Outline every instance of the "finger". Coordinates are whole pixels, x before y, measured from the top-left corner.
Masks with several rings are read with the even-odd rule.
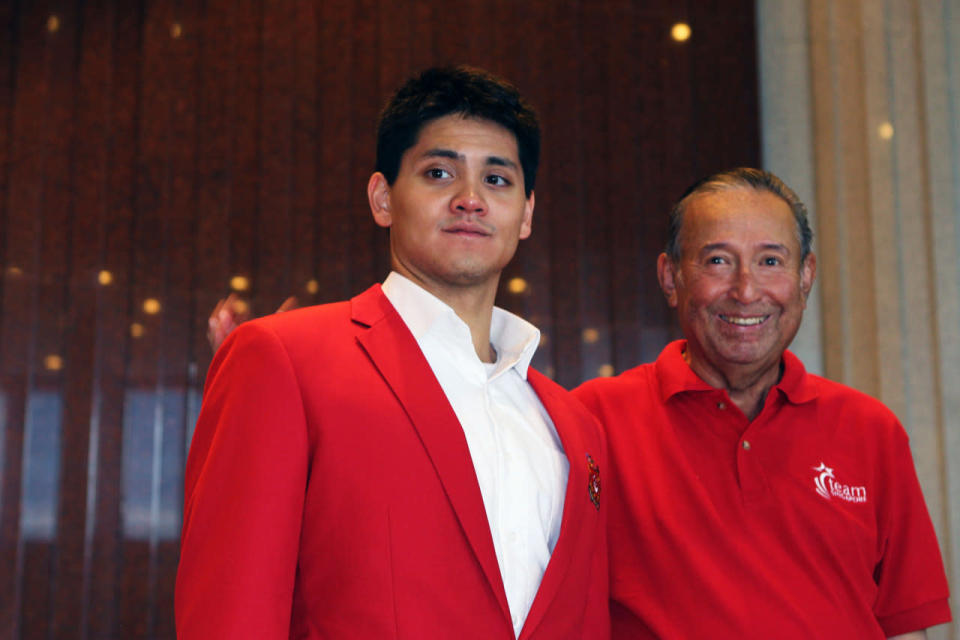
[[[239,297],[236,297],[231,306],[231,320],[236,325],[237,325],[249,319],[251,315],[251,311],[250,304],[245,300]]]
[[[211,312],[209,317],[212,322],[219,317],[220,312],[223,308],[226,301],[226,299],[220,298],[217,303]]]
[[[276,313],[281,313],[298,307],[298,300],[295,296],[291,296],[286,299],[283,302],[277,310]]]

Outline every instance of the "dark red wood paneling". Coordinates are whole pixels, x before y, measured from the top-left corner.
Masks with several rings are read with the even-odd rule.
[[[286,290],[271,292],[270,304],[278,305],[288,291],[296,296],[301,305],[319,303],[315,251],[317,244],[315,219],[321,186],[315,178],[318,174],[320,135],[317,77],[319,44],[317,26],[318,7],[309,3],[297,3],[291,25],[293,77],[291,84],[291,151],[290,166],[284,169],[290,173],[291,187],[291,227],[292,239],[290,284]]]
[[[142,32],[142,14],[140,9],[125,11],[122,0],[115,0],[110,6],[109,16],[94,16],[89,9],[85,22],[105,19],[112,29],[111,64],[103,90],[108,91],[110,109],[104,134],[106,149],[105,201],[100,216],[100,234],[101,268],[114,276],[109,284],[98,287],[97,312],[97,356],[99,379],[93,402],[91,448],[98,455],[93,475],[96,489],[91,510],[95,521],[89,524],[87,566],[90,594],[85,619],[89,639],[119,638],[123,537],[122,525],[124,416],[126,409],[127,369],[133,320],[132,296],[136,183],[138,174],[137,162]]]
[[[195,205],[192,209],[196,221],[194,291],[195,300],[194,319],[198,325],[191,346],[196,378],[208,367],[211,356],[206,337],[207,316],[218,300],[227,296],[231,271],[232,240],[231,219],[236,168],[233,155],[234,139],[237,133],[234,117],[237,107],[234,97],[233,88],[238,73],[235,55],[237,45],[236,18],[234,14],[236,3],[232,0],[209,0],[199,28],[204,54],[200,61],[198,96]]]
[[[240,274],[252,285],[241,294],[257,315],[269,312],[292,293],[305,305],[346,298],[384,277],[389,267],[388,233],[372,224],[364,187],[374,163],[374,122],[384,101],[408,74],[432,64],[466,63],[485,67],[514,81],[540,112],[544,132],[533,232],[503,275],[499,303],[540,325],[545,341],[534,362],[566,386],[652,358],[677,331],[654,278],[670,204],[696,176],[722,167],[759,161],[753,2],[580,1],[258,0],[187,2],[180,0],[50,0],[0,3],[0,546],[0,638],[174,638],[173,598],[182,497],[182,469],[211,353],[205,337],[208,313]],[[669,27],[687,20],[694,31],[688,43],[673,42]],[[527,281],[523,292],[505,289],[512,277]],[[145,311],[146,299],[159,301],[159,313]]]
[[[316,272],[319,280],[319,300],[343,299],[354,294],[350,274],[350,239],[353,226],[351,220],[357,213],[351,208],[356,196],[350,192],[365,189],[365,185],[353,185],[354,189],[343,189],[342,185],[352,184],[354,148],[359,137],[354,135],[354,120],[352,116],[352,87],[354,83],[369,83],[370,79],[356,73],[355,58],[356,53],[352,37],[355,15],[354,3],[349,0],[333,0],[319,3],[318,96],[320,159],[315,179],[321,186],[315,218],[318,243]]]
[[[66,305],[64,350],[65,370],[62,448],[56,540],[57,548],[53,603],[53,638],[80,638],[83,626],[76,623],[85,617],[91,567],[87,563],[89,517],[90,493],[97,485],[88,483],[90,466],[97,459],[89,447],[99,428],[92,424],[94,389],[99,382],[100,368],[96,358],[98,275],[101,263],[101,229],[106,198],[107,136],[110,102],[109,82],[111,65],[112,28],[110,8],[102,1],[89,3],[85,10],[69,21],[81,42],[79,66],[76,79],[77,97],[71,104],[75,126],[70,150],[72,207],[71,223],[68,228],[70,252],[68,300]]]

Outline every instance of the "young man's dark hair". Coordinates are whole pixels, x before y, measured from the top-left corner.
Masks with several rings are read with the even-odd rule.
[[[534,188],[539,158],[540,132],[537,116],[533,109],[520,95],[516,88],[506,81],[483,70],[466,66],[429,69],[413,77],[402,86],[385,106],[378,123],[375,171],[381,172],[391,186],[396,179],[404,152],[416,143],[421,129],[431,121],[452,114],[488,120],[502,126],[514,134],[517,142],[519,159],[523,170],[525,194],[529,197]]]

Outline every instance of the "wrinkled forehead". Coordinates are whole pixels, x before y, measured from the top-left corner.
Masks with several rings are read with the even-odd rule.
[[[684,204],[680,236],[681,250],[685,253],[690,250],[697,251],[704,245],[725,244],[741,247],[781,244],[799,256],[801,245],[800,231],[789,204],[779,195],[769,191],[746,186],[720,184],[690,195]]]

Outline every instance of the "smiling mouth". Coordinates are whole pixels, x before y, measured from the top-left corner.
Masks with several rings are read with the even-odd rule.
[[[746,327],[759,325],[768,319],[769,315],[743,317],[737,316],[730,316],[719,314],[720,319],[729,324]]]

